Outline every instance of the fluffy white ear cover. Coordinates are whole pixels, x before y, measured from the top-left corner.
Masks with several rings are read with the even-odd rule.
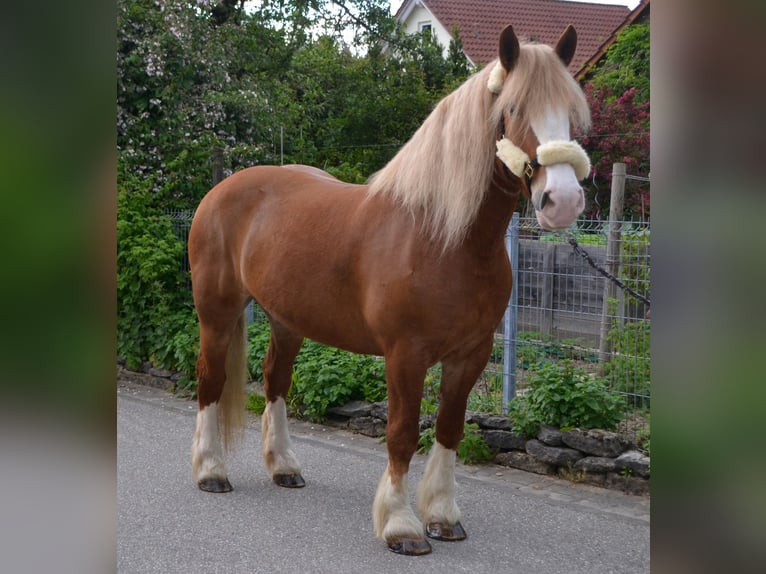
[[[498,94],[502,91],[502,87],[506,76],[506,72],[499,61],[498,61],[490,73],[487,85],[490,92]]]
[[[586,178],[590,172],[591,166],[590,161],[586,153],[576,141],[572,140],[570,141],[553,141],[542,144],[537,148],[537,157],[539,164],[545,166],[560,163],[569,163],[574,168],[575,174],[578,180],[582,180]]]

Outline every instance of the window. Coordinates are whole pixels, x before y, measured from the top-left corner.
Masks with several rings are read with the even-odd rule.
[[[421,22],[418,22],[418,31],[425,34],[430,34],[432,31],[432,25],[430,21],[425,21]]]

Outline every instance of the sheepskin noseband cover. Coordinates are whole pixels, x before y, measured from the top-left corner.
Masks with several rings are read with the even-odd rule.
[[[537,160],[540,165],[545,166],[561,163],[568,163],[574,168],[577,179],[582,180],[588,176],[591,168],[590,161],[584,150],[576,141],[554,140],[537,146]],[[525,166],[530,160],[529,156],[520,148],[504,138],[496,142],[497,151],[496,155],[516,177],[521,177],[524,172]]]

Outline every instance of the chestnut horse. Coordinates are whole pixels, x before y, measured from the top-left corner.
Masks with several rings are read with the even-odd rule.
[[[388,393],[387,466],[377,489],[372,512],[375,533],[397,554],[424,554],[432,550],[425,536],[440,540],[460,540],[466,538],[455,499],[455,451],[462,437],[467,396],[491,355],[494,333],[509,298],[513,278],[503,240],[520,192],[529,194],[543,228],[570,227],[585,205],[580,183],[590,168],[587,157],[569,135],[573,127],[586,128],[591,118],[583,93],[567,71],[578,37],[570,25],[555,45],[520,44],[510,25],[499,36],[499,59],[471,77],[453,93],[443,99],[399,153],[365,185],[346,184],[318,169],[306,166],[257,166],[239,171],[215,186],[199,204],[190,232],[189,249],[194,299],[200,323],[200,352],[197,365],[198,409],[193,445],[193,476],[200,489],[213,492],[231,491],[222,454],[244,423],[244,387],[247,376],[244,307],[254,298],[269,317],[271,337],[263,368],[266,407],[262,419],[262,448],[266,468],[278,486],[300,487],[305,484],[288,433],[285,398],[290,386],[293,363],[305,337],[357,353],[384,356]],[[408,469],[418,444],[421,397],[427,368],[439,362],[442,366],[441,393],[434,445],[417,492],[418,519],[408,500]]]

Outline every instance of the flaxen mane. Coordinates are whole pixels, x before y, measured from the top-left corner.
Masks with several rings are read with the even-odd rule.
[[[467,80],[462,86],[441,101],[419,129],[388,164],[370,179],[369,194],[388,194],[413,213],[422,213],[427,233],[434,239],[441,241],[445,249],[460,243],[476,216],[484,195],[488,189],[494,165],[495,143],[498,127],[504,110],[514,109],[513,131],[519,135],[529,128],[529,123],[552,109],[568,109],[572,125],[586,129],[590,122],[589,108],[582,92],[551,47],[544,45],[522,45],[517,63],[505,82],[500,95],[494,95],[487,87],[487,81],[495,62],[490,64]]]

